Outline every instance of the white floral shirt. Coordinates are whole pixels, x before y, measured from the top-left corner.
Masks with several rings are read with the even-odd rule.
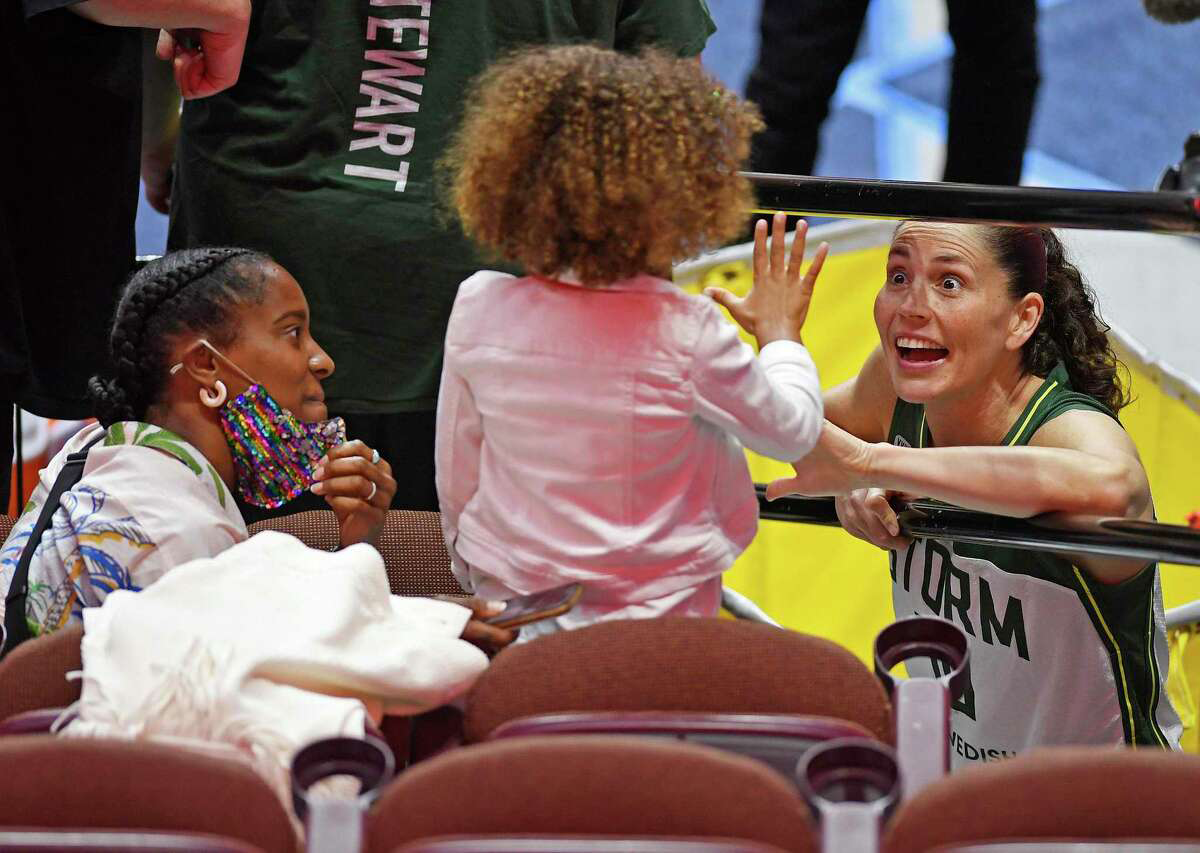
[[[89,425],[72,437],[39,476],[40,482],[0,551],[0,591],[6,596],[17,565],[48,494],[68,456],[102,434],[104,438],[90,449],[81,478],[61,499],[59,508],[37,547],[30,567],[26,617],[33,635],[50,632],[81,619],[83,607],[98,606],[115,589],[141,590],[176,566],[194,559],[212,557],[248,537],[246,527],[234,500],[212,465],[197,449],[172,432],[143,422],[118,422],[105,430],[97,424]],[[0,595],[0,621],[5,611]]]

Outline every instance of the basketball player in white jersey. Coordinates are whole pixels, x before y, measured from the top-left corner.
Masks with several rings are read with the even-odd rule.
[[[1082,555],[1071,560],[1038,552],[930,539],[904,540],[887,498],[897,492],[926,496],[977,510],[1019,518],[1055,511],[1152,520],[1153,508],[1145,470],[1115,414],[1129,401],[1092,294],[1049,229],[906,222],[896,230],[874,311],[880,342],[857,377],[825,394],[826,425],[818,448],[796,467],[796,477],[772,483],[767,494],[836,494],[839,517],[848,532],[889,550],[896,616],[935,615],[950,619],[968,634],[971,657],[971,686],[954,706],[951,754],[955,765],[997,759],[1035,746],[1061,744],[1127,744],[1177,749],[1182,726],[1165,693],[1167,650],[1157,563]],[[740,320],[741,302],[727,293],[714,294]],[[910,661],[909,673],[935,675],[928,661]]]

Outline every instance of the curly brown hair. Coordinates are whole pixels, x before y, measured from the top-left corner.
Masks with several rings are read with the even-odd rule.
[[[1115,414],[1132,400],[1120,374],[1124,367],[1117,357],[1107,336],[1110,327],[1101,319],[1093,291],[1068,257],[1062,242],[1054,231],[1048,228],[1001,226],[983,226],[984,236],[990,244],[1001,267],[1009,276],[1009,293],[1015,299],[1033,291],[1042,295],[1045,309],[1038,327],[1022,349],[1023,368],[1036,376],[1046,376],[1060,360],[1064,364],[1073,390],[1094,397]]]
[[[752,204],[752,188],[737,172],[748,155],[750,135],[763,127],[756,108],[725,89],[692,60],[679,60],[654,51],[625,55],[596,47],[574,46],[527,49],[496,62],[475,82],[468,96],[465,118],[445,159],[452,199],[465,231],[478,242],[535,274],[547,275],[570,269],[584,284],[599,285],[647,272],[665,273],[672,263],[718,245],[741,232]]]

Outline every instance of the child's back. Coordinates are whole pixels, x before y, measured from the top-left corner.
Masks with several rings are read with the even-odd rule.
[[[655,233],[656,206],[745,204],[745,181],[734,174],[754,122],[751,110],[718,89],[696,67],[657,57],[618,57],[593,48],[558,48],[514,58],[483,83],[458,146],[457,200],[468,232],[542,275],[520,278],[485,270],[462,284],[449,323],[438,418],[437,479],[446,537],[460,580],[480,596],[508,598],[580,580],[586,592],[579,608],[557,621],[564,628],[605,617],[716,613],[720,576],[752,539],[757,526],[757,503],[741,446],[784,460],[800,458],[815,444],[823,419],[816,369],[797,336],[807,308],[762,310],[759,359],[710,300],[686,294],[670,282],[643,272],[740,229],[741,215],[672,217]],[[615,120],[607,109],[644,97],[627,84],[641,70],[640,87],[661,92],[673,84],[724,116],[727,151],[710,152],[716,174],[672,199],[673,172],[700,166],[694,157],[656,163],[638,155],[661,129],[617,127],[590,152],[584,135],[562,150],[596,165],[585,170],[601,199],[579,200],[576,172],[554,162],[514,163],[521,153],[542,161],[566,132],[550,127],[540,145],[512,142],[553,115],[561,125],[590,124],[601,137]],[[541,108],[506,127],[508,101],[497,107],[497,93],[519,91],[522,74],[540,91]],[[668,134],[685,154],[712,144],[684,125]],[[494,208],[504,209],[510,229],[488,224]],[[541,230],[527,227],[546,207],[555,213]],[[547,82],[546,64],[561,77],[560,92]],[[791,295],[800,291],[796,253]],[[635,163],[658,174],[632,175]],[[583,284],[567,268],[588,275]]]
[[[779,458],[799,458],[811,447],[822,416],[815,369],[802,346],[778,343],[768,370],[756,370],[753,354],[710,301],[683,293],[671,283],[645,275],[601,288],[482,271],[462,285],[450,324],[440,404],[438,472],[443,511],[459,515],[455,548],[461,558],[522,594],[579,579],[594,596],[604,587],[616,587],[624,597],[654,598],[721,573],[753,538],[757,524],[757,503],[739,441]],[[773,394],[767,374],[791,394]]]

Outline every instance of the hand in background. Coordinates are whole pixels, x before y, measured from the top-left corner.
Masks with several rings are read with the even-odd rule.
[[[145,186],[145,193],[147,201],[153,209],[162,214],[169,214],[171,192],[173,184],[173,171],[174,153],[178,127],[176,122],[176,132],[153,148],[143,147],[141,162],[141,176]]]
[[[158,58],[172,63],[175,80],[184,98],[197,98],[214,94],[232,86],[238,80],[250,19],[250,0],[85,0],[68,7],[73,13],[107,26],[161,29],[156,48]]]
[[[247,36],[248,16],[240,24],[233,22],[227,30],[181,29],[160,31],[156,53],[159,59],[172,63],[175,80],[184,99],[202,98],[224,90],[234,85],[238,79]]]

